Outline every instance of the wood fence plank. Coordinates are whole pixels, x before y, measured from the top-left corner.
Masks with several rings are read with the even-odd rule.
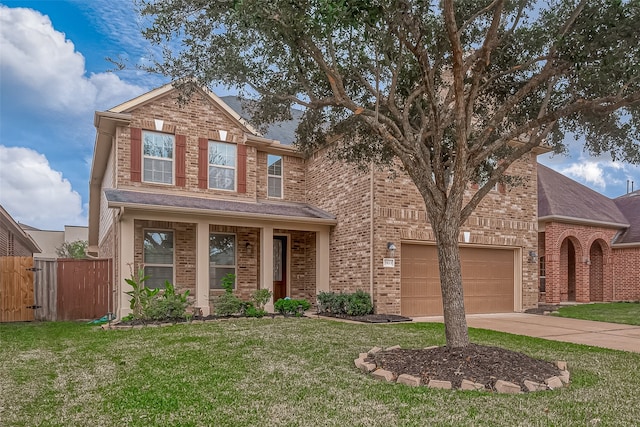
[[[34,315],[32,306],[34,305],[33,280],[33,257],[0,257],[0,322],[30,321],[34,320]]]

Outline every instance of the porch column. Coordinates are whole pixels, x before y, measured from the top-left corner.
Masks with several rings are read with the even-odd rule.
[[[201,310],[203,316],[207,316],[210,314],[209,295],[209,226],[208,222],[202,221],[198,221],[196,225],[196,273],[195,308]]]
[[[121,290],[116,297],[117,301],[117,310],[115,314],[119,320],[131,313],[130,304],[130,297],[125,293],[132,290],[131,286],[125,282],[125,279],[130,278],[132,273],[137,276],[137,270],[143,266],[133,264],[135,260],[134,256],[135,252],[135,241],[134,218],[124,216],[120,218],[119,227],[119,278],[115,288]]]
[[[320,292],[330,292],[329,281],[329,261],[330,257],[329,248],[329,239],[330,233],[328,228],[316,232],[316,294]]]
[[[273,293],[273,226],[265,226],[260,229],[260,288],[264,289],[268,289]],[[274,312],[274,305],[273,296],[265,306],[265,310],[269,312]]]

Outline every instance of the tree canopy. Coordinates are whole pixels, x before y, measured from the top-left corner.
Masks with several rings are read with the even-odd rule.
[[[438,245],[448,344],[456,346],[466,345],[468,339],[453,332],[465,328],[457,243],[460,226],[495,184],[509,179],[504,172],[513,162],[543,143],[561,152],[566,132],[585,136],[587,150],[596,155],[608,152],[614,160],[640,163],[640,57],[640,0],[551,0],[443,0],[439,1],[393,0],[139,0],[142,14],[151,19],[143,35],[166,48],[153,69],[178,81],[188,94],[190,86],[216,82],[243,89],[255,97],[253,122],[262,125],[289,118],[292,105],[305,109],[298,131],[297,145],[306,152],[330,144],[343,160],[384,163],[396,157],[422,194]],[[481,188],[468,199],[463,198],[468,182],[479,182]],[[167,48],[177,41],[178,49]]]

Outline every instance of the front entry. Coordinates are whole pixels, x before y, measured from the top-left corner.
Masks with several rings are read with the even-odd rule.
[[[287,296],[287,236],[274,236],[273,241],[273,301],[276,301]]]

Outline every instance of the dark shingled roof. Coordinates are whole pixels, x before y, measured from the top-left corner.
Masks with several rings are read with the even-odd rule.
[[[640,243],[640,190],[621,196],[613,200],[619,209],[629,222],[630,226],[628,229],[619,236],[615,243]]]
[[[295,142],[296,138],[295,132],[302,117],[303,111],[295,109],[291,109],[291,112],[293,119],[279,122],[269,125],[263,136],[267,138],[279,141],[282,145],[291,145]],[[243,99],[237,96],[225,96],[221,98],[226,104],[243,118],[249,122],[251,122],[251,115],[243,103]]]
[[[104,193],[110,205],[116,206],[127,205],[150,206],[207,210],[217,214],[222,212],[231,213],[235,212],[241,214],[269,215],[274,217],[293,218],[299,218],[303,220],[325,220],[329,223],[336,220],[334,216],[322,210],[309,205],[300,203],[276,202],[243,202],[176,195],[113,189],[105,189]]]
[[[538,217],[559,216],[572,218],[578,220],[612,223],[624,227],[628,225],[629,221],[612,200],[601,194],[539,163],[538,168]]]

